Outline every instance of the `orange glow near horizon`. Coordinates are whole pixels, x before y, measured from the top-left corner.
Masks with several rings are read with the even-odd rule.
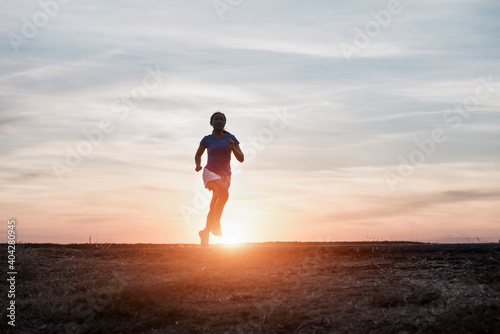
[[[474,174],[474,178],[463,178],[464,185],[481,187],[482,191],[443,191],[439,182],[425,181],[417,176],[403,184],[409,188],[390,193],[386,186],[371,169],[312,172],[303,172],[300,178],[291,172],[273,171],[257,175],[250,164],[240,175],[235,175],[230,194],[221,219],[223,237],[210,237],[210,244],[232,246],[241,243],[276,241],[368,241],[372,240],[437,242],[447,243],[476,241],[481,242],[498,242],[498,205],[492,199],[498,192],[488,173]],[[141,187],[123,186],[114,173],[107,181],[99,179],[108,189],[103,191],[88,180],[92,177],[86,169],[78,169],[62,185],[60,190],[46,199],[41,189],[45,189],[42,180],[35,179],[28,201],[32,203],[30,210],[26,210],[19,194],[8,199],[6,193],[0,194],[6,203],[11,202],[9,211],[22,213],[13,216],[17,219],[16,234],[21,242],[86,243],[91,239],[93,243],[164,243],[199,244],[198,231],[204,228],[212,194],[203,188],[200,174],[186,174],[185,178],[174,179],[173,191],[167,191],[170,182],[152,174],[151,181],[158,187]],[[464,167],[444,168],[450,181],[468,173],[473,168],[468,165]],[[196,191],[192,190],[191,185],[196,185]],[[417,187],[423,183],[423,190]],[[364,179],[357,175],[367,175]]]
[[[244,220],[240,218],[232,218],[225,220],[222,224],[223,237],[211,237],[211,243],[216,244],[232,245],[235,246],[241,243],[248,242],[248,239],[246,233],[247,226]]]

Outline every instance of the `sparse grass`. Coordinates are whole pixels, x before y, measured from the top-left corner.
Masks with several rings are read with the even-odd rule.
[[[235,248],[213,247],[206,249],[191,246],[123,245],[119,248],[112,244],[103,248],[51,245],[44,246],[24,244],[19,251],[16,304],[18,308],[16,333],[342,333],[500,333],[500,308],[500,245],[439,245],[384,243],[353,243],[348,244],[293,244],[285,245],[267,244]],[[7,285],[1,282],[2,292]]]

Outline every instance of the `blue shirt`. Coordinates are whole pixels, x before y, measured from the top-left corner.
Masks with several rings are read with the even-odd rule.
[[[200,143],[200,146],[206,148],[208,152],[208,161],[205,167],[206,168],[220,176],[230,176],[231,174],[230,162],[231,158],[231,150],[228,143],[228,138],[231,138],[236,146],[239,142],[234,135],[226,133],[222,138],[216,138],[212,135],[208,135],[203,138]]]

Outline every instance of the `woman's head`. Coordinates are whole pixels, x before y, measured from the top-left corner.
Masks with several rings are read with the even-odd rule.
[[[226,118],[224,114],[221,112],[218,111],[213,114],[212,115],[210,119],[210,122],[211,126],[214,120],[214,118],[218,119],[218,118],[222,117],[224,121],[224,123],[226,122]]]
[[[213,114],[212,115],[210,119],[210,124],[214,129],[215,130],[221,130],[225,133],[230,133],[224,130],[224,128],[226,123],[226,119],[225,115],[221,112],[218,111]]]

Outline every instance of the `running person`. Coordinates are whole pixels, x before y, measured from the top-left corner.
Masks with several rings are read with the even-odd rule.
[[[207,164],[203,170],[203,179],[205,187],[213,192],[210,208],[207,218],[205,229],[199,231],[202,246],[208,246],[209,236],[211,231],[213,235],[222,236],[221,226],[220,222],[222,213],[229,196],[228,190],[230,185],[231,175],[230,161],[232,152],[238,161],[244,162],[244,155],[239,146],[239,142],[236,137],[225,130],[226,118],[224,114],[220,112],[215,112],[210,119],[210,124],[213,128],[212,134],[206,136],[201,140],[200,145],[195,155],[196,171],[198,172],[202,169],[201,162],[201,158],[205,150],[208,149],[208,159]]]

